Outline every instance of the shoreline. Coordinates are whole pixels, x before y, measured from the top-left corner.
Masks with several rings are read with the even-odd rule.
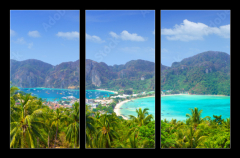
[[[161,95],[161,97],[165,96],[169,96],[180,95],[198,95],[211,96],[225,96],[229,97],[231,96],[223,95],[219,95],[205,94],[171,94],[167,95]]]
[[[118,94],[118,92],[109,90],[101,89],[95,89],[98,90],[102,91],[113,92],[114,94]]]
[[[117,116],[121,116],[126,120],[128,120],[128,118],[126,117],[121,114],[120,115],[119,109],[122,105],[130,101],[130,100],[134,100],[138,99],[152,97],[156,97],[154,96],[147,96],[145,97],[135,98],[128,100],[121,101],[119,104],[118,102],[114,108],[114,112],[115,112]]]
[[[75,91],[79,91],[79,89],[68,89],[54,88],[49,88],[41,87],[27,88],[18,87],[16,88],[23,89],[46,89],[51,90],[49,89],[54,90],[66,90]]]

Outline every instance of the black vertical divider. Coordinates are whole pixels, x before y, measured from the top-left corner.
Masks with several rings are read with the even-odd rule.
[[[86,31],[85,27],[86,23],[85,22],[85,11],[86,10],[82,9],[80,11],[80,38],[79,42],[80,46],[79,45],[80,49],[79,55],[80,59],[80,77],[79,75],[80,81],[80,117],[80,150],[85,149],[85,113],[85,29]]]
[[[161,105],[160,100],[161,102],[160,83],[161,79],[160,78],[160,65],[161,61],[160,46],[160,10],[155,10],[155,147],[156,149],[160,149],[160,122],[161,124],[160,118],[161,114],[160,116]]]

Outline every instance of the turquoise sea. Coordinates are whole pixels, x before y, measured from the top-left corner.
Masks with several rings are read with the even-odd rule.
[[[128,115],[132,115],[136,117],[137,117],[136,109],[138,108],[142,108],[142,110],[145,108],[149,108],[148,113],[153,115],[153,120],[155,120],[155,97],[146,97],[148,98],[143,98],[135,99],[131,101],[129,101],[121,106],[122,107],[119,107],[123,109],[119,109],[119,113],[123,115],[124,116],[128,117]]]
[[[66,89],[48,88],[43,88],[39,87],[33,88],[24,88],[18,87],[20,90],[26,93],[31,93],[33,96],[37,96],[39,98],[45,99],[48,101],[52,101],[56,100],[57,101],[62,99],[62,97],[74,96],[75,98],[79,98],[79,90],[73,89]],[[108,98],[109,94],[115,94],[112,92],[97,90],[86,90],[86,98],[89,99],[94,99],[101,96],[105,97],[106,95]]]
[[[20,90],[26,93],[30,93],[34,96],[37,96],[39,98],[46,99],[48,101],[52,101],[57,100],[55,101],[62,100],[62,97],[73,96],[76,98],[79,98],[79,90],[69,89],[65,89],[49,88],[43,88],[39,87],[35,88],[22,88],[18,87]]]
[[[98,97],[102,97],[100,96],[105,97],[109,97],[109,94],[115,94],[112,92],[107,91],[95,90],[86,90],[86,98],[89,99],[96,99]]]
[[[163,120],[166,118],[169,122],[173,118],[179,120],[186,120],[186,113],[191,114],[191,111],[188,109],[190,108],[194,109],[196,106],[199,110],[202,109],[202,118],[206,116],[210,116],[212,120],[213,119],[213,115],[222,115],[222,119],[223,117],[225,119],[230,117],[230,96],[221,96],[201,95],[175,95],[171,96],[162,96],[161,99],[161,120]]]

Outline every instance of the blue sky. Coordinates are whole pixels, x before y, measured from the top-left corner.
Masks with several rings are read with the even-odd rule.
[[[10,59],[14,59],[20,61],[28,59],[37,59],[50,64],[55,65],[62,63],[62,62],[75,61],[79,59],[79,48],[80,50],[79,41],[79,10],[75,11],[71,10],[67,11],[61,10],[62,11],[54,10],[50,11],[42,10],[35,10],[37,11],[29,10],[11,10],[10,13]]]
[[[190,57],[199,53],[207,51],[218,51],[225,52],[230,54],[230,11],[219,10],[207,11],[206,10],[202,11],[199,10],[195,11],[178,11],[162,10],[161,13],[161,62],[163,65],[170,66],[173,62],[180,61],[185,58]]]
[[[86,13],[86,59],[90,59],[99,62],[104,62],[109,65],[120,64],[124,64],[130,60],[134,60],[141,59],[150,61],[155,62],[155,10],[123,10],[115,11],[107,10],[109,11],[99,10],[87,10]]]

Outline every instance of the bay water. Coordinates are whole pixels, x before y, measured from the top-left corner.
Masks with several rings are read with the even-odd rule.
[[[223,96],[203,95],[171,95],[167,96],[161,96],[161,120],[164,120],[165,118],[169,121],[171,121],[172,117],[174,119],[180,120],[182,121],[187,119],[186,114],[191,114],[190,108],[193,109],[197,106],[198,110],[202,110],[201,117],[210,116],[212,120],[213,119],[213,115],[222,115],[222,119],[223,117],[225,119],[230,117],[230,96]]]

